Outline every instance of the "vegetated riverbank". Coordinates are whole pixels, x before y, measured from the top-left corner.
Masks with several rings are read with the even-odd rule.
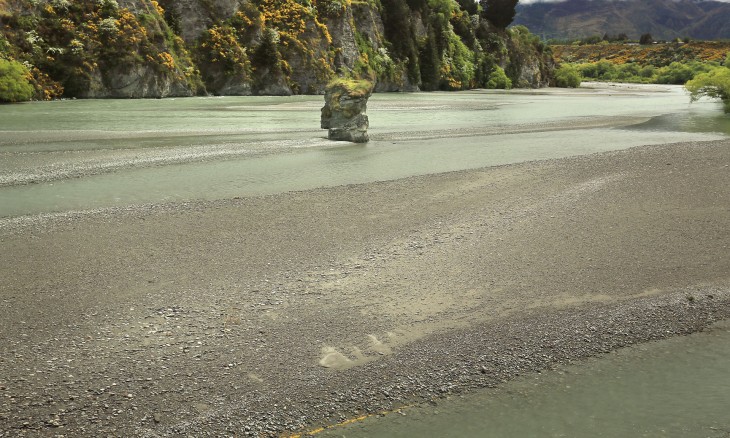
[[[269,436],[307,430],[349,418],[500,383],[521,374],[640,342],[693,332],[730,315],[729,183],[730,141],[715,141],[644,147],[617,152],[260,197],[104,210],[87,216],[59,215],[44,221],[21,221],[0,229],[0,250],[6,255],[1,265],[0,304],[4,316],[0,322],[0,436],[113,435],[136,436],[223,435]]]
[[[606,60],[616,64],[636,63],[642,65],[651,65],[655,67],[663,67],[675,62],[687,63],[692,61],[707,62],[722,62],[730,51],[730,42],[720,41],[691,41],[687,43],[676,42],[645,45],[622,43],[614,43],[555,45],[550,46],[557,62],[579,63],[594,62]]]
[[[679,42],[644,45],[628,43],[608,43],[584,45],[557,45],[551,46],[557,60],[562,65],[556,76],[556,83],[560,86],[577,87],[581,79],[591,81],[667,84],[683,85],[692,79],[728,63],[726,59],[730,51],[730,43],[716,41],[700,41],[684,43]]]

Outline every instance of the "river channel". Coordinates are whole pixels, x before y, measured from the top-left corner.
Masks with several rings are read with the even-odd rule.
[[[551,89],[449,93],[375,94],[369,104],[371,142],[365,145],[330,142],[318,125],[322,96],[266,97],[220,97],[150,100],[77,100],[0,106],[0,218],[155,203],[212,200],[279,193],[294,190],[396,179],[412,176],[601,152],[643,145],[724,138],[730,131],[730,123],[715,102],[691,103],[682,87],[630,86],[595,86],[576,90]]]
[[[439,402],[434,406],[417,407],[328,430],[319,436],[352,438],[371,437],[405,438],[410,437],[659,437],[690,438],[730,436],[730,375],[727,371],[730,363],[730,322],[725,321],[702,333],[626,348],[610,354],[511,382],[499,388]]]

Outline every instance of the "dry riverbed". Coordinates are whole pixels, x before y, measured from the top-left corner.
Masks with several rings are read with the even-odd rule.
[[[494,385],[523,374],[637,343],[694,332],[730,315],[730,140],[642,147],[610,153],[251,198],[136,207],[0,221],[0,436],[273,436],[300,433],[356,417]]]

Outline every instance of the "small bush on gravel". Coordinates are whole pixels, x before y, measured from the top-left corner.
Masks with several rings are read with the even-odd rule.
[[[17,61],[13,61],[0,58],[0,102],[17,102],[30,100],[33,94],[34,90],[29,81],[30,74],[25,66]]]

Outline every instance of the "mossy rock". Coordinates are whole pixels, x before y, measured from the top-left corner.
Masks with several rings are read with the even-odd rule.
[[[374,86],[373,82],[364,79],[359,80],[340,78],[336,78],[328,83],[326,88],[327,92],[334,94],[346,94],[352,98],[356,98],[369,97],[372,93]]]
[[[332,140],[341,140],[361,143],[368,141],[367,130],[369,123],[366,113],[367,101],[373,90],[373,83],[365,80],[336,79],[327,84],[325,96],[325,105],[321,111],[321,128],[329,129],[328,138]]]

